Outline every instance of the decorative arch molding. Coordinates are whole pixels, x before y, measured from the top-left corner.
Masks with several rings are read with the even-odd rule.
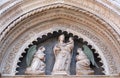
[[[77,35],[87,41],[94,47],[99,54],[102,59],[103,65],[104,63],[103,67],[105,70],[105,74],[107,75],[114,74],[118,74],[120,70],[119,67],[120,64],[119,59],[120,61],[119,55],[120,57],[119,48],[120,43],[119,38],[119,31],[116,30],[120,29],[116,25],[115,28],[117,27],[119,29],[116,29],[113,28],[115,24],[114,25],[108,22],[101,19],[103,17],[100,17],[90,11],[91,7],[90,9],[91,6],[83,8],[83,7],[77,7],[78,3],[75,7],[74,4],[67,3],[69,4],[67,4],[60,2],[56,2],[58,3],[48,5],[32,10],[21,15],[18,14],[19,17],[11,21],[13,22],[9,23],[2,33],[0,37],[1,40],[0,45],[2,45],[1,49],[0,47],[1,59],[0,57],[1,67],[2,68],[0,71],[1,71],[3,75],[15,75],[15,68],[16,70],[18,60],[21,56],[22,52],[24,52],[24,49],[38,37],[42,37],[41,36],[50,32],[52,33],[53,31],[62,30],[73,33],[75,35]],[[86,0],[81,0],[84,1],[88,1]],[[104,19],[106,20],[108,18]]]
[[[64,32],[64,30],[70,33],[74,33],[72,34],[79,36],[79,38],[82,38],[86,41],[88,41],[88,44],[93,46],[94,49],[95,47],[96,52],[101,56],[99,56],[101,59],[102,64],[103,62],[103,68],[105,69],[104,73],[106,74],[111,72],[109,72],[109,66],[108,68],[109,64],[108,66],[107,61],[104,55],[100,49],[98,49],[100,48],[96,46],[95,43],[85,36],[89,34],[88,33],[87,31],[82,29],[78,32],[77,32],[74,30],[72,30],[72,26],[70,29],[65,29],[69,26],[61,25],[58,24],[58,25],[54,27],[50,27],[50,28],[45,30],[44,28],[45,31],[37,33],[34,31],[30,31],[26,33],[29,33],[29,37],[28,34],[24,34],[26,35],[21,39],[21,37],[18,41],[17,39],[18,42],[15,43],[13,47],[14,48],[10,50],[10,54],[9,54],[7,59],[5,63],[5,66],[2,68],[4,68],[3,75],[8,75],[6,74],[11,75],[15,75],[17,66],[18,61],[19,63],[19,58],[23,56],[21,54],[26,51],[24,51],[26,47],[28,47],[29,44],[33,44],[32,43],[34,40],[35,42],[38,37],[42,38],[42,35],[47,35],[47,33],[52,33],[54,31],[59,31],[59,29],[63,30]],[[85,32],[82,34],[80,34],[80,32]],[[10,57],[13,56],[12,58]],[[9,68],[6,67],[11,67]]]
[[[80,9],[83,9],[85,13],[89,15],[90,16],[94,17],[97,21],[100,21],[101,18],[102,24],[107,24],[105,23],[109,24],[108,29],[112,28],[114,30],[112,30],[117,37],[116,37],[119,42],[119,36],[117,36],[117,34],[120,35],[117,33],[120,33],[119,30],[120,29],[119,24],[120,23],[119,20],[119,14],[113,10],[114,9],[108,8],[108,6],[104,4],[108,2],[104,1],[100,1],[86,0],[77,1],[77,0],[72,1],[72,0],[71,1],[67,0],[60,0],[62,1],[56,0],[52,0],[46,1],[48,0],[41,1],[43,0],[39,1],[31,1],[27,0],[25,1],[23,0],[15,1],[13,1],[15,0],[9,2],[11,3],[14,3],[12,7],[12,4],[11,4],[11,8],[9,5],[8,8],[5,9],[7,10],[2,10],[1,15],[1,28],[2,28],[1,32],[1,36],[0,39],[2,39],[1,37],[4,37],[5,33],[6,33],[5,30],[8,31],[5,29],[9,29],[8,25],[9,26],[12,25],[13,23],[13,25],[17,22],[24,18],[25,18],[30,15],[34,14],[34,13],[39,11],[39,12],[44,10],[47,9],[58,7],[65,7],[69,9],[71,8],[77,11],[80,11]],[[1,9],[4,9],[6,6],[7,7],[5,4],[1,6],[5,6]],[[5,22],[8,21],[7,25],[6,26]],[[8,2],[5,3],[8,4],[10,3]],[[9,13],[7,16],[8,11]],[[37,5],[40,4],[42,5]],[[30,7],[32,6],[33,8]],[[2,35],[3,32],[3,36]],[[69,6],[66,6],[67,5]]]
[[[37,49],[42,46],[44,46],[46,50],[45,51],[45,55],[46,53],[45,58],[46,59],[45,62],[46,66],[45,71],[45,75],[51,75],[52,69],[53,68],[55,59],[54,60],[53,48],[54,46],[57,42],[58,37],[62,34],[66,35],[65,36],[65,41],[66,43],[69,37],[73,37],[74,41],[74,47],[71,61],[70,68],[70,75],[76,75],[76,58],[75,58],[77,55],[76,51],[78,48],[82,48],[83,50],[82,46],[85,45],[89,47],[93,53],[94,57],[96,62],[99,67],[99,68],[96,67],[91,64],[90,66],[93,71],[94,69],[94,75],[104,75],[104,71],[103,64],[101,60],[101,58],[94,48],[93,49],[92,45],[88,44],[89,43],[76,35],[73,35],[73,34],[66,31],[58,30],[57,31],[53,31],[51,34],[50,32],[41,36],[42,37],[39,37],[32,42],[32,44],[29,44],[27,48],[26,47],[24,51],[21,55],[17,64],[16,73],[16,75],[25,75],[25,71],[27,66],[25,60],[26,60],[26,56],[28,52],[28,50],[31,46],[36,45],[37,47]]]

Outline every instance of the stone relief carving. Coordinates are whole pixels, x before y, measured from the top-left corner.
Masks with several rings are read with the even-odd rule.
[[[53,68],[52,75],[58,75],[65,74],[70,75],[70,66],[72,55],[72,51],[74,47],[74,41],[72,37],[69,37],[69,41],[65,43],[65,37],[64,35],[60,35],[58,41],[58,43],[54,46],[53,50],[55,57],[55,63]],[[45,54],[43,52],[45,51],[45,47],[41,46],[37,51],[36,53],[36,47],[38,46],[34,45],[33,46],[29,48],[26,58],[28,60],[26,61],[28,66],[26,69],[25,74],[37,75],[41,75],[45,74],[45,66],[46,66],[44,62],[45,56]],[[83,52],[81,48],[79,48],[77,49],[78,55],[76,57],[77,60],[76,65],[76,75],[93,75],[94,73],[94,72],[90,67],[90,60],[91,62],[94,66],[98,67],[94,59],[93,53],[92,52],[89,48],[88,46],[84,45],[83,44],[84,52]],[[33,58],[32,62],[31,63],[30,59]],[[33,56],[35,57],[30,57]]]
[[[90,67],[90,62],[88,58],[82,50],[81,48],[78,48],[77,52],[78,54],[76,57],[77,62],[76,63],[76,75],[93,75],[94,73],[94,72]]]
[[[10,69],[11,67],[9,66],[9,68],[7,68],[8,66],[6,66],[5,70],[4,71],[5,74],[7,72],[10,73]],[[17,52],[17,49],[19,49],[19,48],[17,48],[15,52]],[[96,37],[95,37],[95,40],[97,41]],[[23,42],[21,41],[21,44],[23,44]],[[7,65],[10,65],[8,64],[9,62],[7,62]],[[92,38],[94,38],[94,36],[92,36]],[[91,37],[91,35],[89,34],[90,37]],[[24,40],[24,43],[26,40]],[[81,29],[82,31],[83,29]],[[83,32],[81,32],[82,34]],[[12,51],[14,53],[14,51]],[[15,46],[18,47],[18,46]],[[85,31],[84,32],[85,32]],[[87,32],[87,31],[86,31]],[[99,41],[100,42],[100,41]],[[11,60],[12,60],[12,59]]]
[[[116,70],[114,69],[115,70],[111,70],[116,67],[111,67],[113,68],[109,70],[114,71]],[[108,57],[111,57],[110,53],[109,55],[105,55]],[[12,65],[10,61],[10,67]],[[91,38],[93,37],[92,35],[90,39],[93,40]],[[102,52],[109,52],[107,51],[108,50]],[[100,46],[97,44],[100,44],[96,42],[97,45]],[[7,68],[7,64],[6,63],[6,68]],[[8,68],[9,71],[11,69],[9,68]],[[115,64],[111,64],[109,65],[113,65]],[[22,26],[22,28],[23,28],[23,27]],[[96,39],[96,41],[97,41],[97,40]],[[104,45],[104,44],[103,43],[103,45]],[[11,52],[12,52],[12,51],[11,50]],[[16,52],[17,52],[17,51],[16,50]],[[13,51],[13,53],[14,53],[14,52]],[[107,54],[108,53],[106,53],[106,54]],[[14,60],[14,57],[13,58]],[[8,57],[8,59],[9,59],[9,58]],[[110,61],[111,61],[111,60],[110,59]],[[108,62],[109,62],[109,61],[108,60]],[[5,72],[6,74],[6,71]]]
[[[44,62],[45,58],[45,54],[44,53],[45,49],[42,45],[42,47],[39,47],[38,51],[35,53],[32,61],[30,66],[26,68],[25,74],[38,75],[45,74],[45,66],[46,66]],[[31,56],[27,56],[29,57]],[[31,58],[29,58],[29,59],[30,59]]]
[[[76,27],[74,27],[75,29],[74,30],[76,30],[77,32],[79,32],[79,33],[83,33],[83,35],[85,35],[88,36],[90,39],[92,39],[93,41],[95,41],[95,44],[100,44],[101,43],[101,41],[99,41],[97,37],[89,33],[89,32],[81,28],[79,28],[79,31],[76,29]],[[7,73],[10,73],[12,64],[11,64],[12,62],[6,62],[7,63],[4,70],[4,73],[8,72]],[[12,53],[14,53],[18,51],[19,47],[18,46],[14,46],[17,47],[16,51],[11,51]],[[25,37],[23,40],[24,40],[25,43],[27,41],[28,37]],[[113,72],[115,72],[115,69],[113,70],[112,69],[116,67],[113,67],[111,69]],[[21,44],[19,44],[19,46],[24,43],[21,41]],[[111,55],[107,56],[107,58],[112,56]],[[15,58],[13,57],[11,60],[13,60]],[[9,68],[7,68],[8,66],[7,65],[9,65]],[[114,64],[110,64],[110,65],[114,65]],[[71,26],[71,28],[74,28]],[[87,32],[87,33],[84,33],[84,32]],[[108,52],[108,51],[105,51],[105,52]],[[10,63],[8,64],[8,63]],[[63,26],[63,25],[62,25]],[[70,27],[70,26],[69,27]],[[50,32],[50,31],[49,32]],[[89,33],[89,34],[88,33]],[[32,35],[31,36],[32,36]],[[27,39],[26,38],[27,38]],[[25,40],[24,39],[25,39]],[[19,41],[20,42],[20,41]],[[102,44],[103,45],[103,44]],[[104,52],[104,51],[103,51]],[[111,60],[110,60],[111,61]],[[10,65],[11,64],[11,65]]]
[[[68,43],[64,43],[65,36],[64,35],[60,35],[59,38],[58,42],[59,41],[56,45],[55,45],[53,50],[54,52],[55,58],[55,62],[52,73],[53,75],[56,74],[69,74],[70,64],[71,60],[72,50],[74,46],[74,42],[72,38],[70,36],[69,41]]]

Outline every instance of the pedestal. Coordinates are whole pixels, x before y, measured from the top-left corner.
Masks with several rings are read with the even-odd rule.
[[[70,76],[60,75],[54,75],[56,76],[48,75],[44,76],[36,75],[30,75],[32,76],[28,75],[29,76],[25,75],[21,75],[17,76],[4,76],[0,77],[1,78],[120,78],[119,74],[118,76],[112,76],[98,75],[93,75],[81,76],[69,75]]]
[[[56,72],[52,72],[53,77],[55,75],[70,75],[65,71],[54,71]]]

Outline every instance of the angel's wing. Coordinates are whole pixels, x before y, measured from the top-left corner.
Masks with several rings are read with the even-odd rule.
[[[96,62],[95,61],[93,54],[91,50],[88,46],[84,45],[83,46],[83,47],[85,55],[87,55],[88,59],[91,61],[92,65],[97,66],[95,67],[99,68]]]
[[[36,47],[38,46],[35,45],[31,46],[28,50],[27,54],[26,59],[27,66],[30,66],[31,62],[32,62],[33,56],[37,50],[36,51]]]

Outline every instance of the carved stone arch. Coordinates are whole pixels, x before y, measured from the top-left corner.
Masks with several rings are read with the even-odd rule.
[[[17,62],[20,60],[18,60],[21,56],[22,52],[24,52],[24,49],[31,43],[33,43],[31,42],[37,38],[37,37],[41,37],[43,35],[48,33],[49,32],[53,32],[53,30],[56,31],[54,30],[59,30],[59,29],[67,31],[75,34],[76,35],[77,35],[84,39],[84,40],[90,42],[87,44],[90,44],[95,48],[97,52],[99,52],[100,55],[103,62],[103,65],[106,73],[107,72],[108,73],[109,72],[108,67],[108,65],[106,61],[105,60],[107,59],[104,58],[104,54],[101,53],[103,52],[99,50],[99,48],[95,45],[96,44],[84,35],[86,34],[82,34],[82,32],[85,33],[86,31],[79,32],[79,33],[74,30],[69,29],[65,30],[67,29],[65,28],[69,26],[62,25],[58,25],[54,27],[49,27],[49,29],[47,30],[44,29],[43,33],[41,30],[41,33],[35,33],[35,31],[29,31],[29,34],[25,34],[27,35],[22,37],[24,38],[19,38],[21,39],[17,40],[19,42],[16,42],[16,45],[15,43],[12,51],[10,52],[13,52],[9,54],[15,57],[11,59],[12,58],[8,58],[8,60],[6,60],[6,65],[5,65],[3,73],[5,74],[8,73],[12,75],[13,75],[17,72],[15,72],[17,66]],[[8,63],[12,63],[12,65],[11,67],[7,69],[7,68],[5,67],[9,67],[11,64]],[[14,63],[11,62],[15,61],[14,62]],[[86,35],[88,34],[87,32]],[[63,27],[64,26],[66,27]]]
[[[56,30],[58,31],[53,31],[52,33],[50,32],[41,36],[36,39],[34,40],[36,41],[31,41],[33,42],[29,44],[27,48],[24,49],[24,52],[21,53],[21,58],[20,56],[18,63],[17,61],[16,73],[14,74],[19,75],[23,75],[25,74],[26,66],[27,68],[26,62],[26,58],[27,52],[30,47],[34,45],[36,45],[38,49],[40,46],[44,46],[46,50],[45,53],[46,54],[45,57],[46,61],[45,62],[46,66],[45,73],[47,75],[51,75],[53,66],[54,66],[54,60],[55,62],[54,58],[53,49],[54,46],[57,42],[58,37],[62,34],[64,34],[66,38],[65,37],[65,42],[67,42],[69,38],[69,37],[73,37],[74,41],[74,47],[71,61],[70,68],[70,75],[76,75],[76,60],[77,50],[78,48],[82,48],[83,50],[82,46],[85,45],[89,47],[93,53],[94,55],[95,61],[96,61],[98,66],[100,67],[98,68],[96,67],[91,64],[90,66],[94,71],[94,75],[104,75],[104,72],[103,63],[100,56],[99,55],[89,42],[85,41],[84,39],[79,36],[79,38],[77,35],[71,34],[73,33],[69,31],[69,32],[62,30]]]
[[[107,8],[101,8],[101,10],[100,12],[96,11],[96,12],[100,14],[98,17],[97,14],[94,14],[91,8],[92,6],[86,6],[87,4],[83,3],[85,5],[78,6],[78,5],[82,3],[75,3],[72,1],[71,2],[67,4],[59,2],[55,4],[51,3],[51,4],[46,6],[42,6],[38,8],[22,14],[23,15],[18,15],[19,17],[13,20],[7,26],[2,33],[2,34],[0,37],[2,39],[0,43],[1,46],[2,44],[2,47],[0,47],[1,59],[0,57],[1,67],[2,68],[0,71],[1,71],[3,75],[15,75],[15,70],[14,66],[16,66],[17,61],[21,54],[24,50],[24,46],[26,48],[27,45],[31,43],[31,41],[35,39],[39,32],[46,34],[46,32],[51,31],[55,31],[60,29],[63,30],[70,32],[71,32],[80,36],[82,36],[83,39],[87,41],[96,49],[103,61],[103,64],[106,66],[102,66],[105,68],[105,74],[107,75],[119,73],[120,69],[119,68],[120,62],[115,60],[119,60],[120,59],[119,56],[120,55],[119,50],[119,35],[117,27],[115,24],[117,25],[119,24],[118,21],[115,21],[113,25],[113,23],[110,23],[102,19],[104,15],[103,13],[101,12],[106,9]],[[92,3],[93,5],[92,1],[89,0],[88,1],[88,3]],[[96,7],[100,7],[97,3]],[[109,17],[109,14],[108,16],[106,15],[105,17]],[[110,20],[114,21],[113,20],[112,17]],[[83,1],[87,1],[87,0],[80,0]],[[74,5],[75,4],[77,4],[77,6]],[[84,6],[84,9],[80,9],[83,8]],[[108,12],[107,10],[106,14]],[[103,16],[101,16],[102,14],[103,14]],[[112,27],[116,26],[115,27],[115,28]],[[74,3],[73,5],[72,2]]]
[[[32,43],[34,39],[35,40],[35,42],[38,37],[42,38],[43,35],[47,35],[47,33],[51,32],[52,34],[53,30],[50,29],[49,29],[43,32],[41,32],[35,35],[35,33],[33,32],[30,37],[26,38],[30,40],[23,41],[25,42],[23,43],[22,40],[20,40],[22,43],[21,45],[19,44],[17,44],[13,47],[15,48],[19,47],[16,45],[22,46],[20,47],[22,48],[18,48],[18,50],[17,54],[13,60],[11,58],[10,60],[15,62],[13,64],[12,62],[12,66],[13,67],[9,68],[9,70],[4,70],[6,74],[6,71],[10,71],[8,73],[12,75],[16,75],[14,74],[18,72],[16,71],[17,65],[17,63],[20,62],[19,58],[24,56],[20,55],[24,52],[26,51],[24,51],[26,47],[28,47],[29,44],[34,44]],[[92,45],[92,46],[100,56],[99,57],[101,58],[101,62],[102,62],[104,67],[103,68],[105,69],[104,74],[105,72],[109,72],[107,69],[107,63],[105,62],[105,58],[101,56],[101,52],[102,53],[98,48],[95,44],[94,46],[94,44],[89,38],[85,38],[85,36],[72,30],[65,30],[64,28],[61,30],[65,31],[64,30],[70,33],[74,33],[74,35],[79,35],[77,36],[84,39],[82,40],[88,41],[88,45]],[[56,29],[55,28],[54,32],[56,30]],[[60,30],[57,30],[57,32],[58,31]],[[7,63],[6,66],[8,65]],[[61,28],[57,28],[59,29]]]

